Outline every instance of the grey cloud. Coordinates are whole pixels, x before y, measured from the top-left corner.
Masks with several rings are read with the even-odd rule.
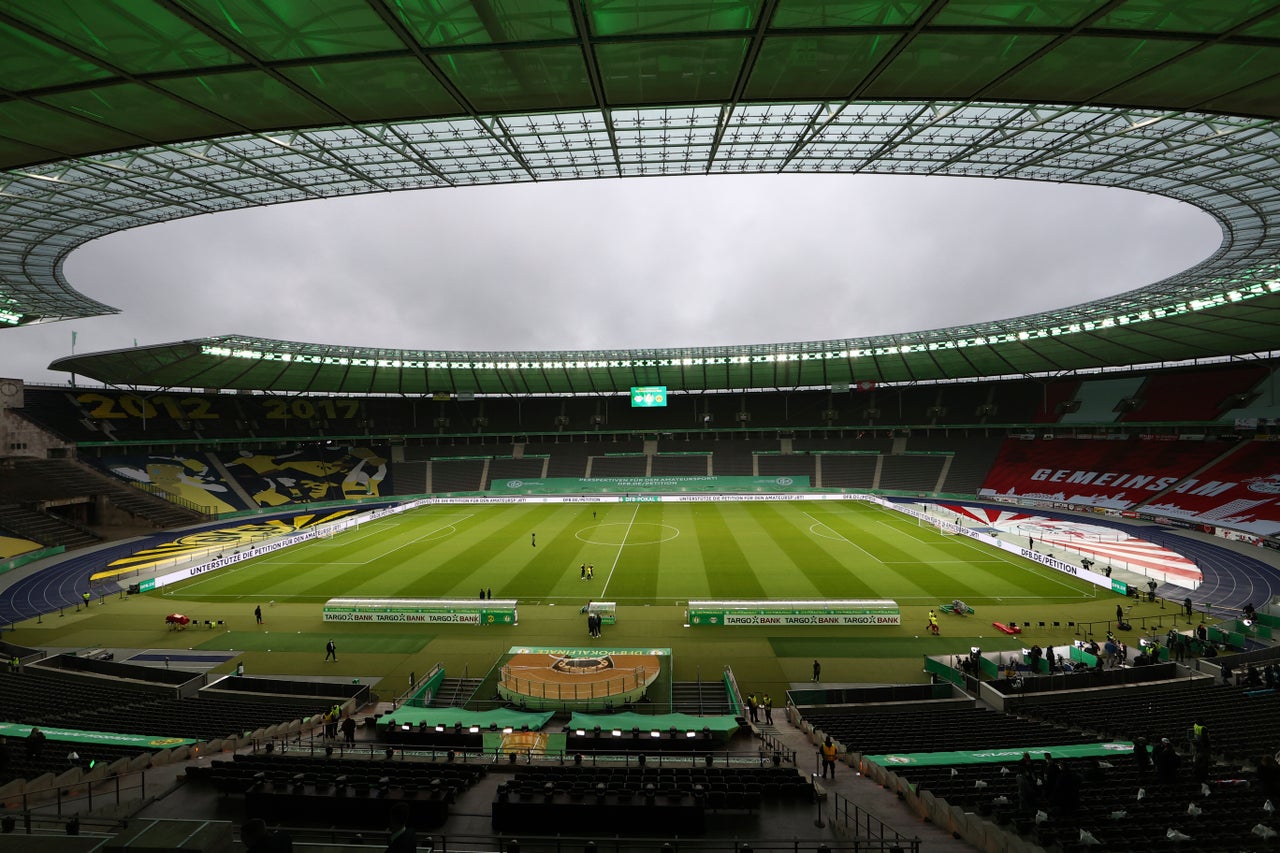
[[[158,225],[98,240],[72,253],[65,270],[73,285],[95,298],[124,309],[124,314],[0,332],[0,374],[63,384],[65,375],[44,370],[49,361],[70,352],[70,331],[79,332],[78,353],[228,333],[342,344],[431,349],[541,349],[628,348],[802,341],[909,331],[1011,317],[1097,298],[1172,274],[1209,255],[1222,239],[1216,223],[1201,212],[1167,199],[1122,190],[986,180],[805,175],[801,176],[698,177],[469,188],[360,197],[233,212]]]

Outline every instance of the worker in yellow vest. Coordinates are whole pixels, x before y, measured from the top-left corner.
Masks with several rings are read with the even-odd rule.
[[[822,778],[826,779],[829,771],[832,780],[834,780],[837,748],[830,736],[828,736],[820,747],[820,751],[822,762]]]

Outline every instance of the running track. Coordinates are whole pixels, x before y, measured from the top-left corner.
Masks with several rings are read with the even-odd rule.
[[[291,519],[299,515],[314,514],[303,507],[257,516],[247,516],[170,531],[163,531],[121,544],[101,548],[90,553],[76,552],[57,563],[18,580],[0,592],[0,625],[8,625],[41,615],[57,612],[62,608],[74,608],[83,602],[83,592],[90,590],[90,576],[103,570],[110,562],[138,551],[198,532],[261,523],[276,518]],[[115,581],[100,583],[94,590],[94,606],[99,606],[97,595],[105,587],[112,593],[138,580],[132,575],[126,575]],[[393,502],[362,504],[359,510],[371,510],[390,506]],[[0,574],[0,584],[4,583],[6,577]]]

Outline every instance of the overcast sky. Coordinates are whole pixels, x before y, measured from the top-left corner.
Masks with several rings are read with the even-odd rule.
[[[1179,202],[1122,190],[981,179],[799,175],[655,178],[436,190],[310,202],[197,217],[109,236],[77,249],[65,264],[66,277],[81,292],[123,310],[121,314],[0,331],[0,375],[65,385],[69,375],[45,369],[51,360],[70,354],[73,330],[81,353],[234,333],[300,341],[398,348],[505,350],[626,348],[805,341],[911,331],[1007,317],[1073,304],[1159,280],[1209,256],[1221,242],[1221,231],[1209,216]]]

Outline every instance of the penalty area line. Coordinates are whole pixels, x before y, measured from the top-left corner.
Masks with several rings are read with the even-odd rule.
[[[838,538],[836,541],[841,541],[852,546],[861,551],[873,560],[879,563],[884,563],[878,557],[866,549],[835,529],[829,524],[818,519],[808,512],[801,513],[809,518],[817,526],[824,527]]]

